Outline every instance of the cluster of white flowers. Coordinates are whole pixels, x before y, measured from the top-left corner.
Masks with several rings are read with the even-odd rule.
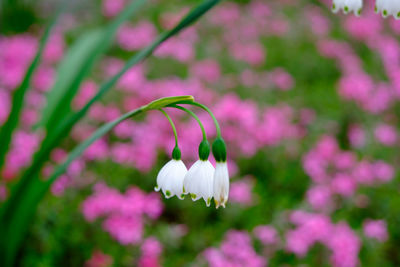
[[[346,14],[350,12],[352,12],[357,16],[359,16],[361,14],[362,6],[363,5],[362,0],[333,0],[332,9],[333,12],[336,13],[340,10],[344,10],[342,11]]]
[[[205,131],[198,117],[192,112],[180,106],[174,105],[174,107],[185,111],[192,115],[199,123],[203,133],[203,140],[199,146],[199,159],[188,170],[181,159],[181,153],[178,147],[178,140],[175,127],[172,121],[165,111],[161,110],[167,117],[170,122],[175,134],[176,145],[172,153],[172,159],[162,167],[158,174],[157,179],[156,191],[162,191],[167,199],[176,196],[180,199],[184,199],[185,195],[189,194],[193,201],[203,198],[206,203],[207,207],[210,206],[213,197],[217,209],[220,205],[225,208],[229,193],[229,177],[227,163],[226,146],[224,140],[222,139],[218,123],[208,108],[204,107],[214,119],[217,129],[217,137],[212,146],[212,152],[216,162],[215,169],[208,159],[210,154],[210,145],[207,140]]]
[[[392,15],[395,19],[400,19],[400,0],[376,0],[375,9],[375,13],[381,13],[383,17],[387,18],[385,17]],[[357,16],[360,16],[363,4],[362,0],[333,0],[332,9],[333,12],[336,13],[341,10],[346,14],[352,12]]]
[[[217,208],[220,206],[224,207],[228,199],[229,191],[229,175],[226,161],[217,162],[215,169],[208,159],[202,158],[196,161],[188,171],[183,161],[179,158],[174,158],[165,164],[159,172],[157,178],[157,184],[155,188],[156,191],[162,191],[167,199],[176,195],[180,199],[184,199],[185,195],[189,194],[193,201],[203,198],[207,206],[210,206],[213,196]],[[208,146],[204,142],[199,146]]]
[[[394,18],[399,19],[400,19],[400,0],[376,0],[375,11],[377,13],[381,13],[383,17],[386,17],[392,15]]]

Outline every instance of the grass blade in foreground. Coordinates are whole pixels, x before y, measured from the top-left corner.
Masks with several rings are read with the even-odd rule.
[[[1,142],[0,149],[0,170],[4,163],[6,154],[9,148],[12,137],[13,132],[17,126],[19,122],[21,111],[23,107],[25,95],[29,88],[30,83],[34,72],[38,66],[44,49],[50,34],[51,30],[56,23],[58,18],[61,13],[61,8],[56,15],[48,25],[45,30],[43,35],[40,41],[39,48],[32,62],[29,67],[21,84],[15,91],[13,95],[12,103],[12,107],[9,115],[7,120],[1,128],[0,131],[0,138]]]
[[[145,2],[145,0],[133,0],[123,11],[119,16],[115,19],[104,29],[91,32],[89,37],[86,33],[80,40],[79,39],[69,51],[66,58],[62,62],[58,72],[57,79],[52,89],[47,96],[47,104],[42,113],[42,118],[38,126],[45,126],[47,134],[59,123],[60,119],[69,113],[72,100],[78,91],[81,83],[88,74],[96,62],[107,50],[111,45],[115,35],[120,25],[129,19]]]

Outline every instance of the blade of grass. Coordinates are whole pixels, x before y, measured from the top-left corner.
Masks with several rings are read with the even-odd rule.
[[[87,44],[88,36],[84,36],[82,41],[78,41],[78,43],[72,47],[66,59],[60,67],[55,85],[49,93],[47,99],[47,104],[42,113],[42,118],[38,126],[45,126],[47,131],[51,131],[55,125],[59,123],[60,119],[70,112],[71,102],[78,91],[81,83],[88,74],[96,62],[108,49],[111,45],[118,28],[122,23],[126,21],[144,4],[145,0],[135,0],[125,8],[121,14],[115,19],[91,42]]]
[[[51,30],[55,24],[58,18],[61,13],[62,8],[60,8],[56,15],[47,26],[42,37],[40,41],[38,50],[28,69],[22,82],[18,88],[14,91],[12,102],[12,107],[9,115],[7,121],[3,125],[0,130],[0,138],[1,142],[0,149],[0,170],[4,163],[6,154],[9,148],[13,133],[19,122],[20,116],[23,106],[26,92],[28,91],[29,87],[33,74],[38,66],[45,46],[49,37]]]

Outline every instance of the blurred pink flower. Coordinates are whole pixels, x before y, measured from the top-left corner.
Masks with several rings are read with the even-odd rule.
[[[84,266],[87,267],[108,267],[113,265],[113,258],[109,255],[105,254],[101,251],[97,250],[95,250],[92,254],[90,259],[89,259],[86,261]]]
[[[156,37],[157,31],[153,24],[147,21],[142,21],[137,24],[133,26],[126,24],[120,27],[119,31],[118,31],[116,39],[118,44],[125,50],[129,51],[134,50],[138,50],[143,48],[150,44]]]
[[[218,63],[214,60],[210,59],[208,59],[201,61],[196,61],[191,68],[191,72],[194,76],[199,78],[207,82],[212,83],[217,81],[220,79],[221,75],[220,67]]]
[[[396,129],[392,126],[387,124],[381,124],[377,126],[374,131],[375,138],[381,143],[387,146],[391,146],[395,144],[397,141],[398,137]]]
[[[103,0],[102,3],[102,9],[104,16],[108,17],[112,17],[117,15],[124,7],[126,3],[125,4],[125,0]]]
[[[124,195],[117,190],[108,187],[104,184],[96,184],[94,188],[94,194],[85,200],[82,204],[82,213],[87,221],[92,222],[100,217],[105,217],[102,225],[104,230],[108,232],[113,238],[123,245],[133,244],[137,244],[143,239],[143,227],[146,222],[145,215],[150,219],[154,220],[160,216],[163,209],[162,203],[158,194],[153,193],[147,194],[138,188],[134,187],[129,188]]]
[[[248,178],[244,178],[240,180],[232,183],[231,183],[230,187],[229,198],[230,202],[236,203],[235,202],[245,205],[250,205],[253,201],[252,193],[253,185],[253,181]]]
[[[205,258],[209,264],[210,267],[215,267],[230,266],[234,267],[245,266],[259,267],[267,265],[266,259],[262,258],[261,256],[257,255],[251,243],[251,239],[247,232],[238,231],[234,230],[230,230],[226,235],[224,240],[221,245],[219,249],[211,248],[206,249],[203,253]]]
[[[254,228],[253,232],[256,238],[260,240],[264,245],[269,245],[276,244],[279,240],[278,234],[276,230],[272,226],[268,225],[260,225],[255,228]]]
[[[387,226],[385,221],[383,220],[365,220],[363,224],[363,230],[365,235],[370,238],[373,238],[381,242],[385,242],[388,238]]]

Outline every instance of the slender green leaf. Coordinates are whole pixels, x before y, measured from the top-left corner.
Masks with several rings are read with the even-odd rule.
[[[131,15],[137,11],[146,0],[136,0],[126,7],[122,13],[103,30],[97,30],[91,33],[84,35],[69,51],[66,58],[60,66],[55,84],[48,94],[47,100],[47,104],[42,113],[42,118],[38,126],[44,126],[49,133],[53,127],[59,123],[60,119],[70,112],[71,102],[78,91],[81,83],[88,74],[96,62],[108,49],[111,45],[118,28],[122,23],[129,19]]]
[[[40,41],[39,48],[32,62],[29,67],[21,84],[15,91],[13,95],[12,103],[12,107],[9,115],[7,120],[4,124],[0,130],[0,138],[1,142],[0,149],[0,169],[3,165],[5,160],[5,156],[9,148],[12,137],[13,132],[17,126],[19,122],[20,116],[21,111],[23,107],[25,95],[29,88],[32,77],[34,72],[38,66],[45,46],[51,31],[57,20],[61,12],[61,8],[58,13],[47,26],[42,37]]]
[[[102,39],[104,35],[104,29],[95,29],[97,30],[88,31],[70,47],[66,55],[58,67],[56,79],[52,89],[46,94],[46,106],[43,108],[40,122],[35,127],[47,125],[54,110],[56,110],[57,106],[76,79],[80,74],[85,65],[90,54],[92,54],[94,50]],[[57,111],[55,113],[63,115]]]

